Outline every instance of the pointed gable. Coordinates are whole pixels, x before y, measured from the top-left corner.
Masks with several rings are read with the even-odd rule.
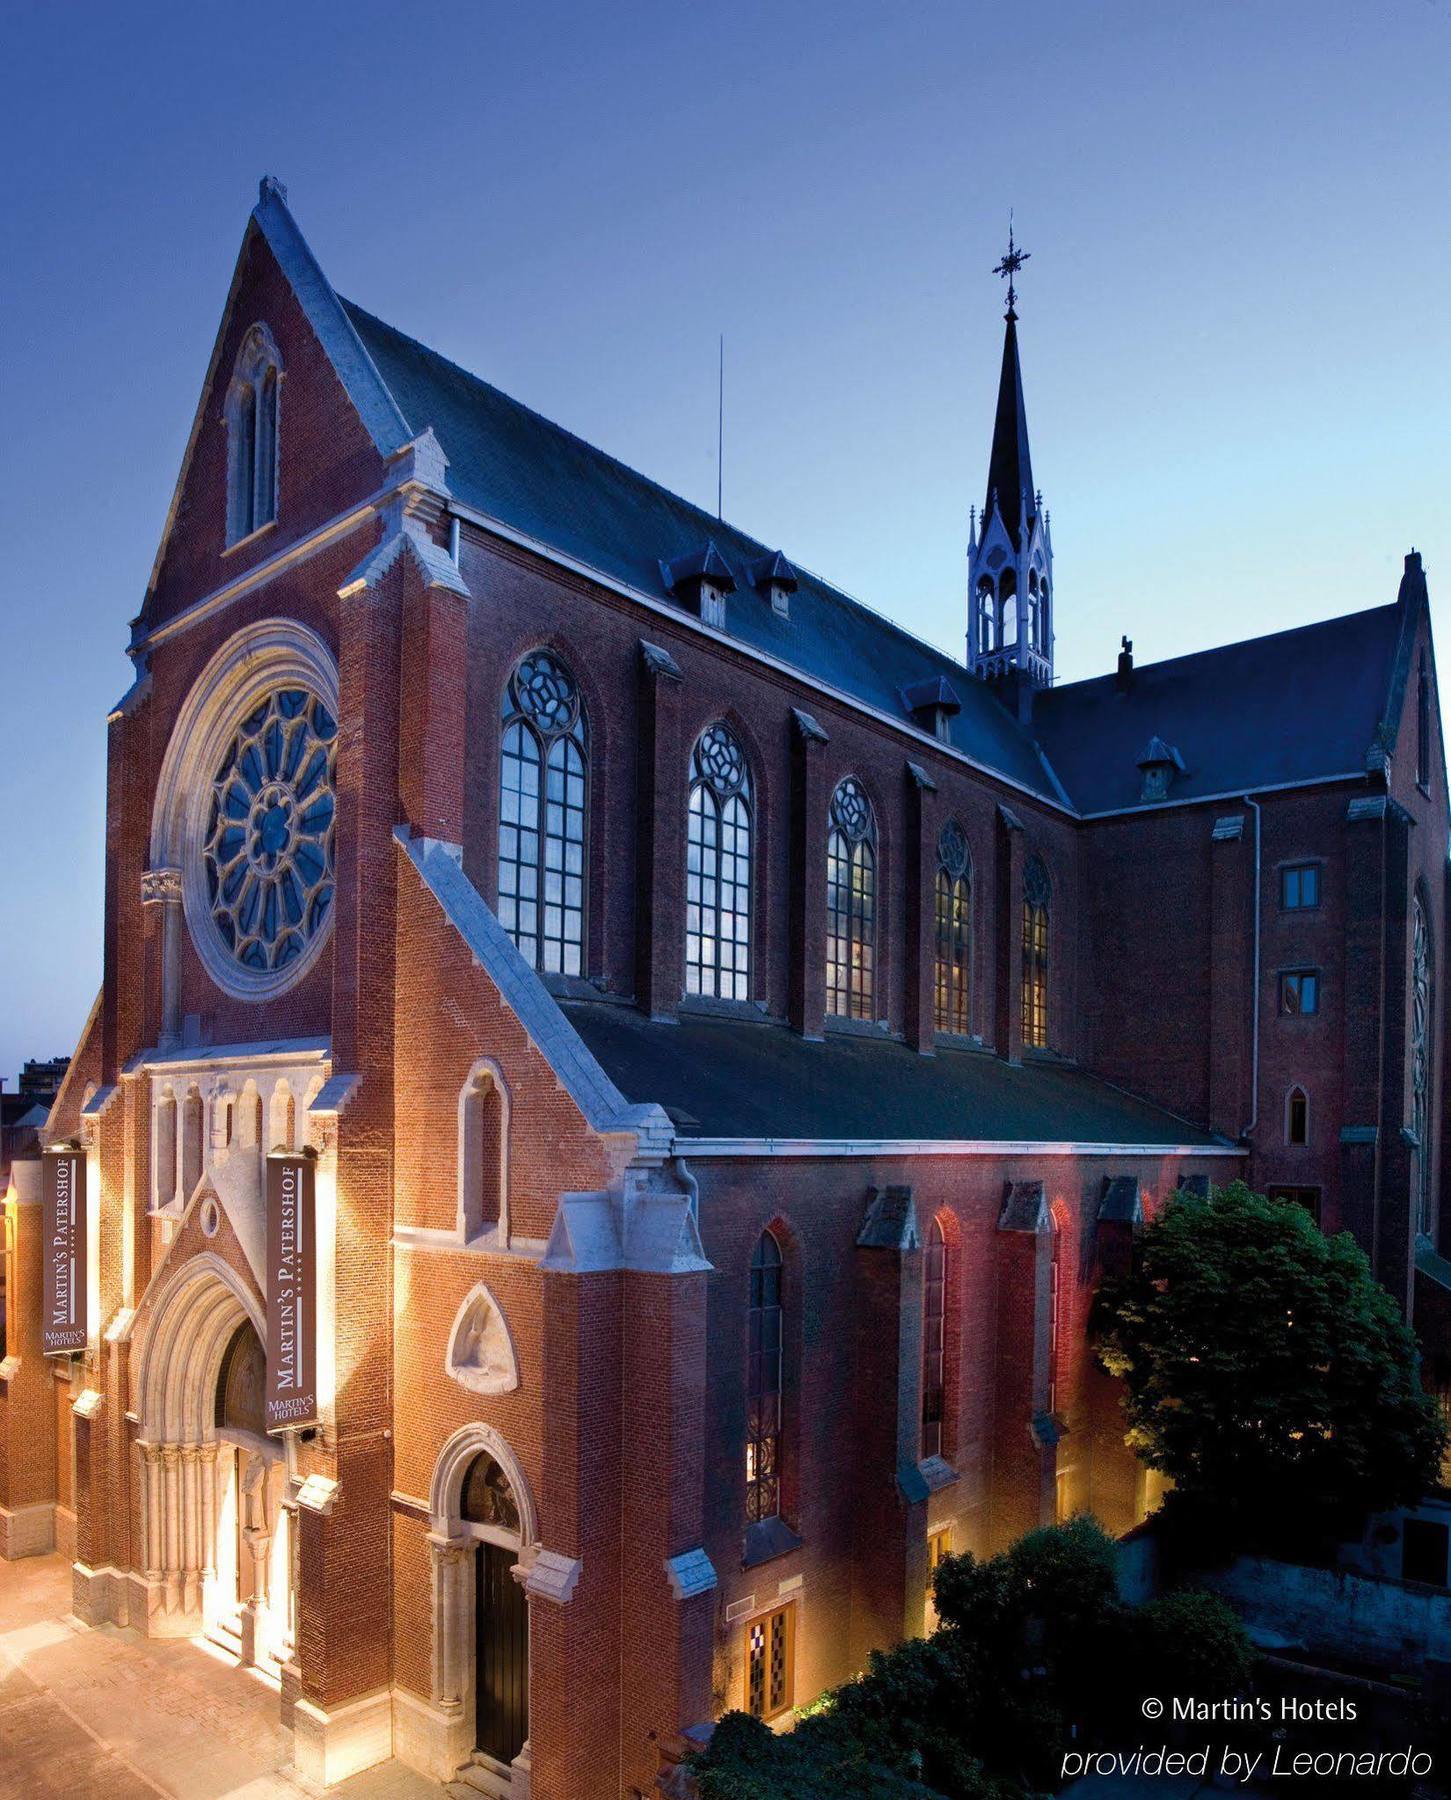
[[[385,460],[406,444],[409,435],[401,414],[292,218],[279,184],[268,179],[248,221],[143,608],[136,623],[138,636],[368,497],[380,484]],[[277,497],[274,520],[228,546],[229,459],[227,405],[240,351],[258,325],[276,347],[281,370],[277,414]]]

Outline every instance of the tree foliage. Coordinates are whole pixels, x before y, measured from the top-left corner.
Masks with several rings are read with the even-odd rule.
[[[968,1555],[945,1558],[934,1578],[938,1631],[872,1656],[866,1672],[829,1694],[784,1735],[736,1712],[724,1717],[695,1769],[702,1800],[977,1800],[1028,1800],[1055,1785],[1064,1750],[1137,1729],[1137,1695],[1159,1690],[1170,1638],[1175,1667],[1214,1684],[1201,1690],[1229,1695],[1242,1683],[1249,1665],[1248,1642],[1229,1608],[1207,1595],[1184,1595],[1133,1611],[1115,1596],[1115,1545],[1091,1519],[1079,1520],[1029,1533],[1005,1553],[983,1561]],[[1144,1670],[1147,1685],[1135,1686],[1137,1670]]]
[[[1225,1544],[1249,1548],[1354,1529],[1366,1513],[1415,1500],[1437,1477],[1446,1436],[1438,1408],[1420,1389],[1415,1339],[1349,1233],[1326,1238],[1301,1206],[1265,1198],[1239,1182],[1205,1197],[1180,1193],[1140,1235],[1131,1274],[1100,1291],[1095,1319],[1100,1361],[1123,1380],[1129,1443],[1144,1462],[1174,1478],[1173,1511],[1218,1525]]]

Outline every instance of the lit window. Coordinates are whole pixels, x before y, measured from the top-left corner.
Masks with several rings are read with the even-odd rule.
[[[782,1424],[783,1327],[782,1310],[782,1257],[779,1243],[769,1229],[759,1237],[751,1262],[748,1334],[748,1434],[746,1450],[746,1520],[750,1524],[779,1515]]]
[[[249,330],[238,353],[225,407],[228,442],[228,490],[227,543],[235,543],[274,521],[277,510],[279,391],[281,362],[268,328],[258,323]]]
[[[1308,1144],[1309,1101],[1305,1091],[1297,1086],[1291,1090],[1287,1100],[1286,1115],[1286,1140],[1290,1146],[1303,1146]]]
[[[747,1662],[747,1710],[752,1716],[764,1720],[773,1720],[792,1706],[793,1670],[794,1607],[788,1604],[749,1622],[746,1628]]]
[[[1281,873],[1281,903],[1284,910],[1304,910],[1316,908],[1320,903],[1320,869],[1318,865],[1309,864],[1284,868]]]
[[[947,1526],[929,1533],[927,1543],[929,1576],[933,1574],[941,1564],[951,1553],[952,1527]]]
[[[866,1019],[873,1017],[875,1002],[875,828],[871,805],[858,781],[849,777],[840,783],[832,799],[828,845],[827,941],[827,1009],[832,1015]]]
[[[921,1457],[925,1459],[942,1456],[945,1407],[945,1337],[948,1248],[941,1220],[933,1219],[924,1251],[924,1274]]]
[[[1035,856],[1025,866],[1022,929],[1022,1037],[1025,1047],[1041,1048],[1048,1044],[1048,1026],[1049,878],[1041,859]]]
[[[1280,1010],[1282,1014],[1294,1016],[1306,1016],[1316,1014],[1319,1009],[1319,982],[1318,973],[1314,971],[1286,971],[1280,975]]]
[[[968,847],[962,827],[954,819],[943,826],[938,845],[939,866],[936,884],[936,941],[935,1022],[937,1030],[965,1034],[969,1031],[971,899]]]
[[[750,918],[752,863],[752,801],[749,771],[736,739],[723,725],[713,725],[699,738],[691,755],[687,841],[686,992],[742,1001],[749,999],[751,935]]]
[[[527,961],[540,970],[579,976],[584,964],[587,740],[579,693],[572,676],[554,656],[543,650],[526,655],[509,679],[502,702],[498,884],[498,917]]]

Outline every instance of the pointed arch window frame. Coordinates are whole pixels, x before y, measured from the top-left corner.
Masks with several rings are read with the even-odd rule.
[[[956,817],[945,822],[938,836],[935,892],[934,1029],[957,1035],[970,1035],[972,983],[972,861],[965,831]]]
[[[826,1009],[828,1016],[872,1021],[877,1015],[878,870],[876,813],[860,779],[847,774],[837,784],[830,801],[827,842]]]
[[[1024,868],[1022,906],[1021,1036],[1024,1047],[1047,1048],[1048,1034],[1052,889],[1046,866],[1036,853],[1028,858]]]
[[[778,1234],[769,1225],[760,1232],[753,1247],[750,1266],[747,1332],[747,1435],[744,1460],[746,1481],[744,1518],[747,1527],[781,1517],[785,1376],[785,1249]]]
[[[749,761],[738,738],[725,721],[715,721],[701,732],[691,750],[688,770],[686,872],[685,991],[688,996],[749,1002],[754,969],[755,797]]]
[[[276,523],[279,502],[281,389],[284,371],[281,357],[269,328],[259,320],[245,334],[235,360],[223,412],[227,438],[227,481],[226,550],[231,550]]]
[[[521,954],[537,972],[576,977],[587,975],[589,916],[590,753],[588,720],[579,684],[564,659],[548,646],[538,646],[522,655],[511,670],[501,694],[496,863],[496,914]]]
[[[1310,1141],[1311,1111],[1309,1094],[1303,1083],[1296,1081],[1290,1087],[1285,1096],[1284,1141],[1288,1147],[1300,1148],[1307,1147]]]

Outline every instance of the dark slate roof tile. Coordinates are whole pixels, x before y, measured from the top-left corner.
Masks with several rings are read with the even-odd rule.
[[[750,585],[749,571],[773,550],[664,488],[349,302],[343,302],[349,318],[413,431],[432,426],[448,457],[450,489],[463,503],[615,580],[670,603],[660,568],[713,540],[741,583],[725,605],[729,634],[898,719],[908,720],[901,688],[935,678],[948,679],[964,700],[952,723],[949,740],[959,750],[1033,792],[1060,800],[1031,735],[962,665],[808,572],[793,568],[797,584],[788,620],[771,610]]]
[[[631,1104],[658,1103],[673,1115],[700,1121],[683,1135],[728,1138],[1047,1141],[1168,1146],[1221,1141],[1070,1066],[1032,1062],[1015,1067],[986,1053],[944,1048],[926,1059],[894,1040],[829,1034],[824,1042],[810,1043],[785,1026],[684,1014],[676,1023],[651,1021],[632,1008],[600,1002],[564,1002],[564,1012],[607,1074]]]
[[[1141,801],[1139,763],[1144,743],[1159,736],[1175,747],[1184,764],[1171,789],[1173,802],[1364,771],[1366,753],[1386,705],[1400,622],[1399,608],[1389,605],[1135,669],[1126,692],[1112,675],[1058,687],[1038,697],[1033,725],[1045,754],[1076,808],[1087,813],[1134,806]]]

